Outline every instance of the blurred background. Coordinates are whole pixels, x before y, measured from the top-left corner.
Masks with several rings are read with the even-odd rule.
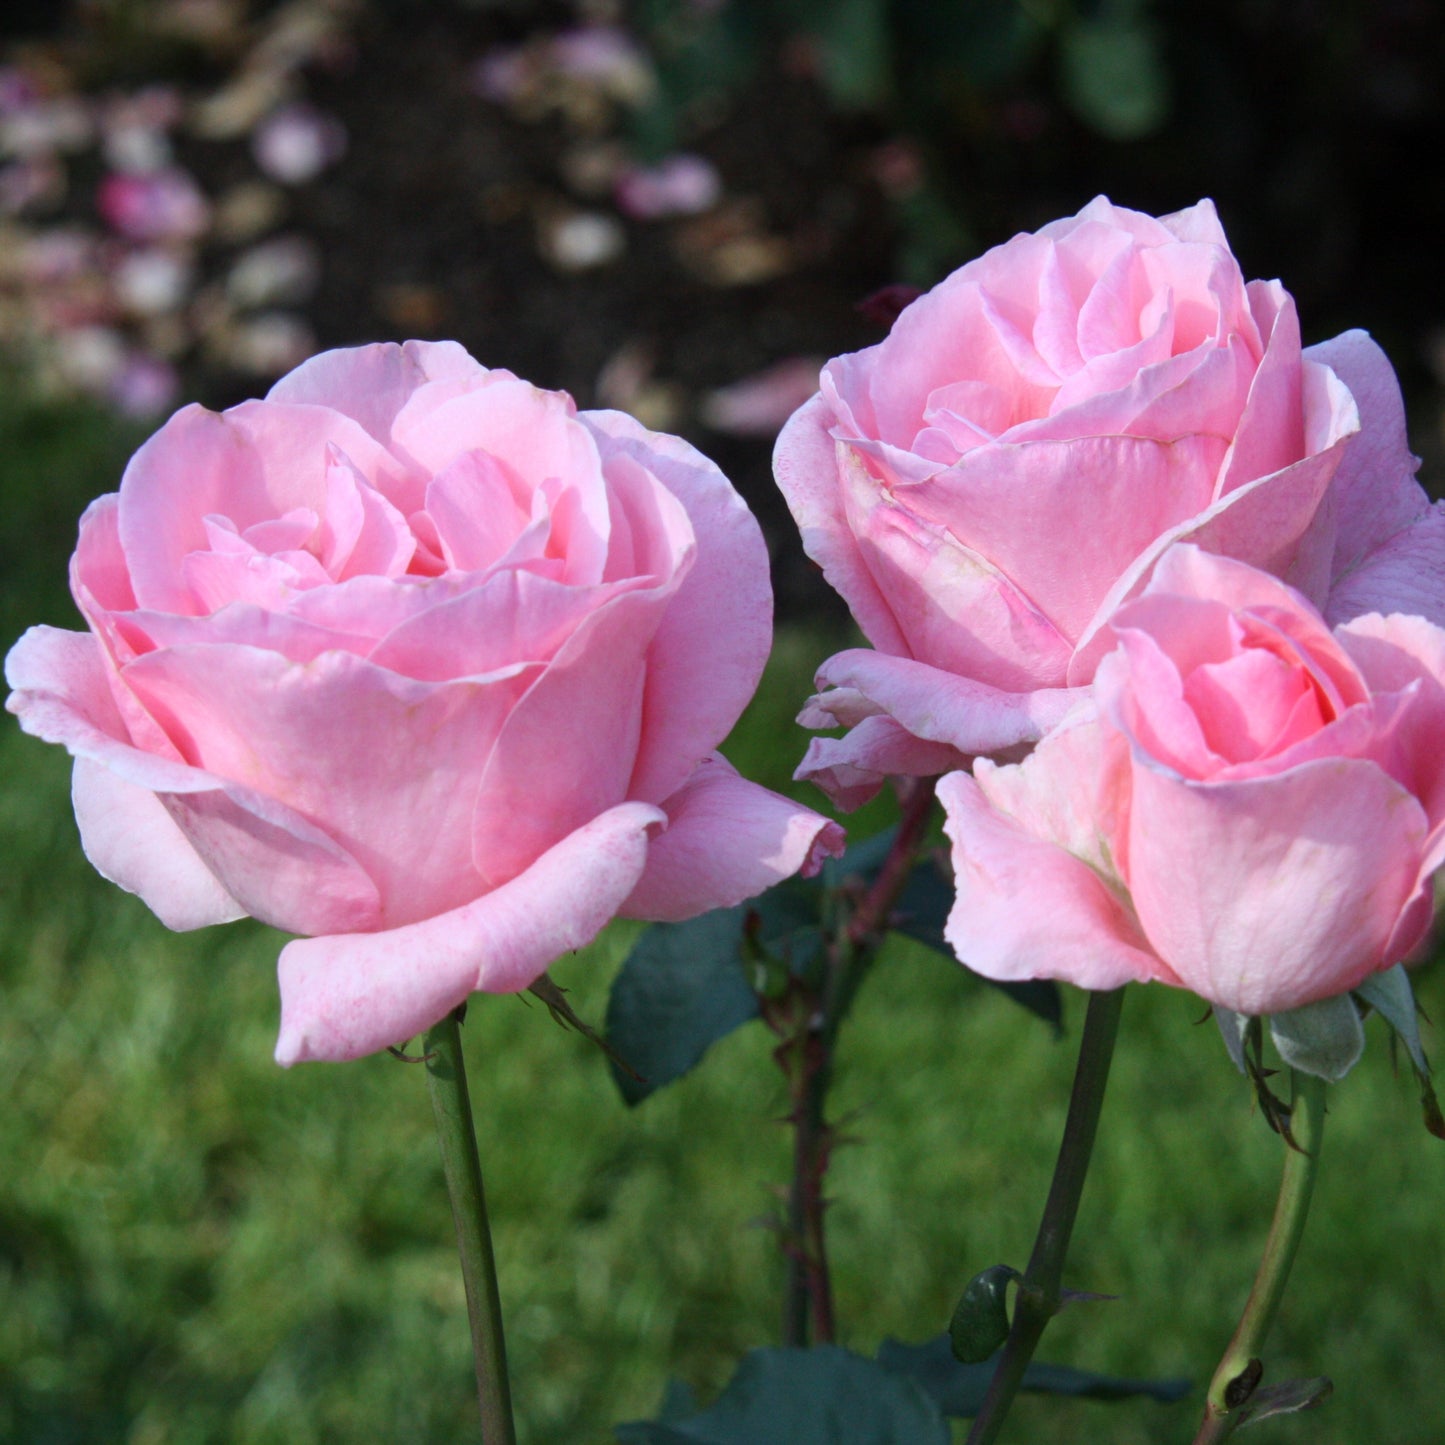
[[[784,790],[803,743],[790,720],[845,619],[798,547],[768,468],[773,438],[828,356],[879,340],[903,299],[989,246],[1077,209],[1095,194],[1158,214],[1213,196],[1246,276],[1280,277],[1297,299],[1306,342],[1363,325],[1394,359],[1430,490],[1445,477],[1444,24],[1430,0],[1218,0],[1205,7],[1102,0],[9,0],[0,9],[0,648],[35,621],[75,626],[64,570],[84,503],[116,485],[127,454],[177,404],[239,402],[318,348],[405,336],[458,338],[482,361],[689,437],[733,476],[768,532],[782,627],[770,678],[729,748],[742,769]],[[85,868],[68,811],[66,759],[8,728],[0,748],[0,1440],[42,1443],[467,1439],[470,1381],[464,1315],[422,1080],[386,1058],[284,1075],[271,1065],[278,936],[248,924],[179,939]],[[670,1372],[710,1395],[742,1351],[776,1338],[780,1269],[767,1223],[787,1168],[780,1093],[761,1029],[731,1038],[694,1078],[628,1113],[589,1047],[516,999],[476,1006],[468,1026],[526,1440],[606,1441],[611,1421],[650,1413]],[[847,1343],[935,1334],[977,1268],[1026,1256],[1062,1119],[1073,1049],[955,967],[900,945],[878,971],[846,1036],[838,1106],[861,1143],[837,1158],[830,1220]],[[1127,1298],[1062,1317],[1045,1353],[1095,1368],[1207,1378],[1248,1286],[1277,1176],[1278,1152],[1193,1001],[1157,990],[1134,1000],[1070,1282]],[[1445,1328],[1440,1239],[1445,1162],[1380,1039],[1337,1097],[1321,1194],[1270,1374],[1332,1372],[1340,1392],[1320,1415],[1262,1426],[1281,1442],[1445,1439],[1445,1405],[1431,1385]],[[1024,1404],[1018,1439],[1187,1440],[1195,1408]],[[594,1019],[630,935],[617,928],[558,972]],[[1445,1016],[1445,984],[1432,964],[1418,984],[1433,1017]]]

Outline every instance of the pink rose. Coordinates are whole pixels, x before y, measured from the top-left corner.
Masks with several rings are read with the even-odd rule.
[[[119,488],[87,509],[72,566],[72,588],[92,633],[32,628],[6,660],[12,708],[24,728],[75,755],[74,801],[84,847],[99,872],[142,897],[169,927],[187,929],[248,914],[300,935],[282,953],[280,1061],[358,1056],[422,1031],[473,992],[525,988],[560,954],[588,942],[614,914],[670,921],[739,901],[841,846],[837,826],[739,777],[714,750],[753,692],[769,646],[771,602],[765,550],[755,522],[719,470],[689,446],[614,412],[577,412],[570,398],[480,366],[456,343],[412,343],[334,351],[312,358],[258,400],[217,415],[195,405],[178,412],[134,457]]]
[[[1445,631],[1415,615],[1364,615],[1331,631],[1299,592],[1244,564],[1179,545],[1162,558],[1142,594],[1113,618],[1118,647],[1098,665],[1093,694],[1021,764],[1000,767],[984,760],[940,782],[959,890],[946,932],[961,960],[992,979],[1058,977],[1095,990],[1152,978],[1187,988],[1215,1004],[1248,1016],[1285,1012],[1350,990],[1401,960],[1424,935],[1432,910],[1431,876],[1445,856]]]
[[[1302,351],[1294,303],[1278,282],[1244,281],[1209,201],[1159,220],[1096,199],[1077,216],[1015,238],[965,266],[905,309],[882,344],[828,363],[817,395],[792,418],[777,443],[775,469],[808,551],[848,603],[874,650],[847,650],[824,664],[804,725],[853,728],[844,740],[815,740],[801,770],[850,807],[873,793],[884,775],[934,773],[1035,741],[1066,712],[1112,642],[1107,623],[1117,607],[1138,591],[1167,547],[1181,538],[1280,575],[1338,620],[1370,609],[1423,612],[1445,622],[1445,515],[1414,482],[1398,388],[1386,357],[1361,331]]]

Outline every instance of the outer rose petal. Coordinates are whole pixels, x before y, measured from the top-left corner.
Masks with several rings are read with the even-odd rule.
[[[1306,350],[1305,357],[1328,366],[1351,392],[1358,410],[1361,427],[1341,462],[1334,483],[1337,531],[1332,567],[1332,576],[1337,580],[1428,510],[1428,498],[1413,476],[1420,462],[1409,451],[1403,403],[1394,369],[1380,347],[1362,330],[1351,330]]]
[[[1083,988],[1104,990],[1164,975],[1123,905],[1089,866],[1060,847],[1027,835],[1016,823],[989,805],[974,779],[961,772],[946,775],[937,788],[946,813],[945,831],[952,841],[957,894],[944,934],[962,962],[984,976],[1002,981],[1048,978],[1064,979]]]
[[[700,763],[691,778],[662,804],[668,818],[667,830],[651,842],[643,877],[621,908],[624,916],[657,921],[680,921],[717,908],[730,907],[801,871],[806,876],[815,873],[825,857],[841,855],[844,847],[843,829],[818,814],[745,779],[718,753]]]
[[[757,688],[772,642],[772,599],[766,547],[756,519],[716,465],[681,439],[648,431],[631,417],[616,411],[593,411],[578,416],[596,438],[605,469],[613,458],[626,455],[658,479],[685,509],[695,534],[696,551],[690,568],[668,605],[648,654],[643,730],[628,796],[656,803],[673,792],[723,739]]]
[[[156,793],[198,853],[248,914],[298,931],[319,932],[375,926],[381,913],[376,887],[352,855],[290,807],[256,791],[168,757],[133,748],[109,692],[99,645],[92,636],[39,626],[26,633],[6,658],[6,678],[13,691],[6,703],[28,733],[65,746],[72,756],[99,762],[125,783]]]
[[[799,528],[804,552],[822,567],[827,582],[843,597],[871,644],[886,652],[906,655],[911,651],[859,548],[857,540],[845,514],[839,481],[837,453],[839,448],[829,431],[834,416],[821,394],[804,405],[783,428],[775,447],[773,461],[776,478]]]
[[[1383,543],[1334,583],[1324,610],[1327,622],[1336,624],[1370,612],[1416,614],[1445,627],[1445,503],[1434,503],[1413,523]]]
[[[1029,692],[1009,692],[919,662],[862,649],[848,649],[826,661],[815,678],[817,687],[857,691],[872,704],[870,711],[886,714],[919,739],[945,744],[969,756],[994,753],[1039,740],[1066,715],[1082,694],[1078,689],[1042,688]],[[826,692],[813,704],[827,708]]]
[[[72,800],[85,856],[103,877],[139,897],[169,929],[183,931],[228,922],[247,915],[203,862],[156,794],[123,780],[98,763],[78,757],[73,771]]]
[[[889,776],[929,777],[967,767],[971,759],[949,745],[918,739],[889,716],[875,715],[862,718],[842,739],[813,738],[794,778],[814,783],[843,811],[852,812],[874,798]]]
[[[591,942],[636,886],[646,864],[649,831],[666,820],[660,809],[628,802],[606,812],[561,841],[510,882],[455,910],[391,931],[301,939],[286,945],[278,964],[283,1013],[275,1057],[283,1066],[309,1059],[338,1061],[363,1056],[424,1031],[475,991],[514,992],[529,986],[559,955]]]
[[[1191,783],[1135,758],[1127,881],[1144,934],[1186,986],[1210,1001],[1250,1016],[1286,1011],[1351,989],[1373,970],[1400,961],[1385,955],[1386,946],[1416,887],[1428,826],[1420,804],[1371,761],[1330,758],[1307,763],[1279,775],[1240,782]]]
[[[487,371],[456,342],[408,341],[401,345],[382,343],[359,347],[335,349],[315,355],[276,382],[267,395],[267,401],[314,404],[329,407],[355,419],[375,438],[384,443],[390,439],[392,422],[416,390],[429,383],[458,381],[483,376]]]

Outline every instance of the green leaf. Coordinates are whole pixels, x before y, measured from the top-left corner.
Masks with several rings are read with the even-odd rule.
[[[1059,34],[1062,89],[1071,107],[1087,123],[1109,139],[1123,141],[1138,139],[1156,130],[1166,118],[1169,104],[1168,77],[1153,29],[1136,15],[1108,14],[1072,20]]]
[[[962,1363],[975,1363],[985,1360],[995,1352],[1008,1336],[1007,1286],[1020,1278],[1019,1271],[1007,1265],[996,1265],[981,1271],[967,1285],[953,1313],[949,1327],[949,1336],[953,1356]]]
[[[1220,1030],[1227,1050],[1240,1073],[1248,1073],[1245,1046],[1250,1017],[1216,1004],[1212,1006],[1213,1014]]]
[[[929,857],[915,867],[904,886],[894,910],[893,929],[939,952],[955,965],[958,960],[944,934],[944,927],[954,902],[954,889],[936,862]],[[1062,1001],[1058,985],[1050,980],[1004,982],[983,978],[983,982],[997,989],[1049,1024],[1058,1035],[1062,1030]]]
[[[1364,1047],[1364,1031],[1358,1008],[1348,993],[1269,1016],[1269,1025],[1272,1037],[1282,1060],[1291,1067],[1332,1082],[1342,1079],[1360,1058]]]
[[[1381,1014],[1404,1045],[1416,1070],[1420,1075],[1428,1076],[1430,1068],[1423,1050],[1418,1024],[1417,1009],[1409,976],[1403,965],[1398,964],[1385,971],[1372,975],[1354,990],[1355,994]]]
[[[643,1077],[634,1080],[614,1066],[613,1076],[624,1099],[632,1105],[691,1070],[714,1042],[756,1017],[760,1006],[743,968],[742,945],[746,907],[718,910],[683,923],[651,925],[639,938],[615,979],[607,1008],[606,1035],[609,1047]]]
[[[713,1405],[688,1419],[624,1423],[615,1428],[620,1445],[820,1445],[949,1445],[949,1429],[936,1404],[915,1379],[889,1370],[877,1362],[831,1345],[808,1349],[760,1349],[745,1355],[733,1378]]]
[[[914,1379],[932,1398],[946,1417],[970,1418],[979,1413],[995,1368],[996,1356],[982,1362],[966,1364],[954,1359],[948,1335],[941,1335],[921,1344],[912,1345],[887,1338],[879,1348],[877,1359],[888,1370]],[[1027,1368],[1022,1387],[1025,1391],[1107,1401],[1144,1397],[1171,1404],[1185,1397],[1192,1388],[1189,1381],[1181,1378],[1150,1380],[1106,1376],[1067,1367],[1035,1363]]]

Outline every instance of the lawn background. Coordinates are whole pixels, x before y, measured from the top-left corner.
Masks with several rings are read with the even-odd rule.
[[[5,722],[0,754],[0,1440],[36,1445],[465,1441],[475,1431],[464,1302],[422,1073],[385,1057],[284,1071],[273,1065],[279,935],[250,923],[176,936],[84,864],[68,804],[68,760]],[[671,1373],[711,1396],[744,1350],[777,1341],[781,1266],[766,1219],[787,1171],[781,1091],[764,1030],[750,1026],[717,1047],[694,1076],[629,1112],[596,1051],[527,1000],[477,998],[464,1029],[494,1224],[523,1439],[535,1443],[608,1441],[611,1422],[650,1413]],[[829,1224],[843,1338],[857,1350],[938,1333],[968,1276],[989,1263],[1026,1261],[1062,1122],[1083,1000],[1070,994],[1064,1042],[961,969],[913,945],[892,947],[869,981],[845,1035],[834,1110],[857,1142],[836,1158]],[[1152,987],[1132,990],[1067,1282],[1121,1299],[1068,1310],[1045,1337],[1047,1359],[1133,1374],[1191,1375],[1202,1388],[1247,1292],[1272,1205],[1281,1154],[1195,999]],[[1332,1094],[1322,1173],[1309,1230],[1268,1356],[1268,1380],[1328,1372],[1337,1394],[1320,1412],[1260,1426],[1255,1441],[1426,1445],[1443,1439],[1445,1145],[1425,1135],[1409,1074],[1396,1076],[1377,1021],[1365,1061]],[[63,582],[77,516],[88,497],[114,488],[136,433],[85,409],[24,406],[0,400],[0,645],[34,621],[77,625]],[[805,741],[790,720],[831,640],[791,629],[727,751],[744,772],[783,789]],[[1181,1407],[1021,1402],[1009,1437],[1019,1441],[1187,1442],[1199,1395]],[[584,1016],[601,1019],[609,980],[635,930],[620,925],[554,971]],[[1445,1019],[1445,975],[1433,965],[1416,980],[1427,1013]]]

